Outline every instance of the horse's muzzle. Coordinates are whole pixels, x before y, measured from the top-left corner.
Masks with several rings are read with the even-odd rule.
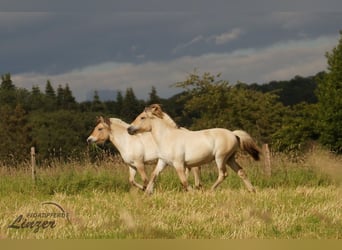
[[[131,135],[134,135],[136,132],[136,128],[133,126],[131,126],[127,128],[127,132]]]
[[[90,144],[95,143],[95,141],[92,137],[88,137],[87,139],[87,143]]]

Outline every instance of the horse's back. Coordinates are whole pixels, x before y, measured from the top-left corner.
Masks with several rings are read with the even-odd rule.
[[[238,141],[235,135],[229,130],[222,128],[215,128],[211,129],[204,130],[204,132],[209,135],[207,136],[210,138],[214,141],[214,146],[213,144],[214,150],[218,153],[226,153],[224,152],[229,151],[233,148],[238,147]]]
[[[200,163],[200,164],[204,163],[209,162],[214,159],[218,155],[224,155],[228,154],[238,147],[238,143],[237,139],[234,134],[230,131],[225,129],[219,128],[210,129],[195,131],[179,131],[176,137],[172,138],[175,140],[179,140],[177,144],[177,149],[173,148],[174,151],[177,152],[177,157],[181,157],[182,154],[187,165],[194,165]]]

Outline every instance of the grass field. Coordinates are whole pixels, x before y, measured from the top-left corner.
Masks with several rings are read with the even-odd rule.
[[[294,163],[286,160],[285,156],[273,156],[272,161],[272,177],[264,176],[262,162],[256,163],[244,157],[239,159],[257,190],[256,194],[248,193],[241,180],[231,171],[222,185],[214,193],[208,190],[217,177],[215,168],[211,165],[205,165],[202,170],[203,189],[187,193],[182,190],[174,170],[170,166],[161,174],[152,196],[148,196],[128,184],[128,168],[116,159],[94,164],[87,162],[54,163],[49,169],[43,164],[38,168],[36,184],[32,182],[29,168],[23,166],[19,169],[0,167],[0,238],[21,239],[87,239],[91,238],[138,239],[170,238],[185,239],[342,239],[342,203],[341,174],[342,160],[322,150],[315,150],[304,157],[302,161]],[[60,205],[68,215],[68,220],[64,217],[52,217],[60,211],[54,206],[41,204],[48,201],[52,201]],[[52,225],[43,221],[53,221]],[[147,172],[153,169],[150,165]],[[193,183],[192,176],[189,181]]]

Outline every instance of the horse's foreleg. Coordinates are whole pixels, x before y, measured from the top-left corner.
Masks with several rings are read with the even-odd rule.
[[[217,186],[223,182],[223,181],[227,176],[227,170],[225,165],[225,161],[224,158],[217,158],[215,159],[218,169],[218,177],[216,181],[211,188],[211,190],[214,190]]]
[[[136,182],[135,180],[136,170],[134,167],[130,166],[129,167],[129,181],[131,184],[131,185],[143,190],[144,190],[144,187]]]
[[[159,159],[156,167],[152,173],[151,176],[150,180],[148,184],[145,192],[148,194],[152,194],[153,193],[153,189],[155,181],[157,178],[159,174],[164,168],[166,165],[166,163],[162,160]]]
[[[228,161],[229,166],[234,170],[243,181],[245,185],[250,192],[254,192],[255,193],[256,191],[254,187],[251,183],[246,174],[242,168],[235,160],[234,156],[232,156]]]

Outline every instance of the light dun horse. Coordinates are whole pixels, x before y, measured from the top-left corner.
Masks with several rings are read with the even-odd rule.
[[[142,133],[133,137],[127,133],[127,129],[130,125],[119,119],[115,118],[106,119],[102,117],[100,117],[97,124],[92,133],[87,139],[87,143],[93,143],[102,144],[109,139],[118,150],[125,163],[129,165],[129,182],[140,189],[145,190],[148,183],[148,179],[145,170],[144,163],[150,161],[158,159],[158,153],[157,146],[152,137],[151,133]],[[195,178],[195,185],[200,187],[199,172],[198,168],[194,168],[193,171]],[[176,128],[177,126],[173,120],[165,113],[164,119],[170,126]],[[135,181],[136,171],[138,171],[143,181],[143,186]],[[164,161],[158,160],[156,169],[163,169],[166,165]],[[151,187],[145,191],[151,193],[153,190],[153,186],[149,186]]]
[[[239,130],[233,132],[226,129],[218,128],[209,129],[197,131],[192,131],[177,129],[171,126],[163,120],[164,114],[159,106],[153,105],[144,110],[133,122],[127,130],[129,134],[133,135],[144,132],[151,132],[159,150],[159,158],[171,165],[175,167],[176,171],[185,190],[188,190],[188,184],[184,169],[189,168],[215,160],[218,170],[218,176],[217,181],[212,185],[212,190],[216,188],[227,176],[226,164],[228,164],[238,175],[243,181],[249,191],[255,192],[255,189],[247,177],[241,166],[235,160],[235,155],[240,148],[248,152],[255,160],[259,160],[261,152],[253,140],[245,131]],[[155,179],[163,166],[157,166],[151,177],[148,187],[153,185]]]

